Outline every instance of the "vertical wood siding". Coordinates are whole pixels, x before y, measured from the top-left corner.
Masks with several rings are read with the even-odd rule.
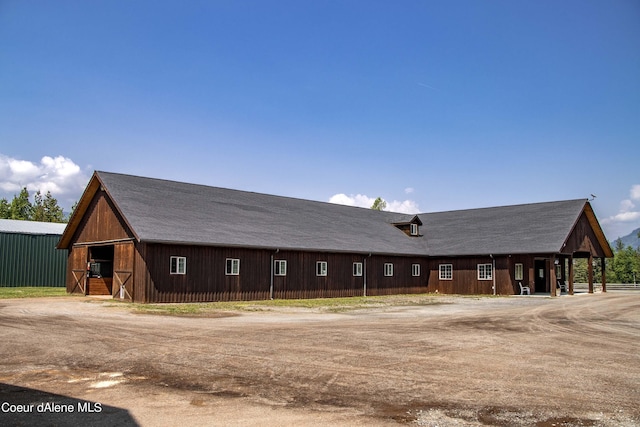
[[[270,282],[270,255],[269,251],[201,246],[148,244],[139,252],[146,268],[146,274],[139,278],[140,268],[136,273],[136,280],[144,281],[144,293],[146,302],[191,302],[268,299]],[[170,274],[170,260],[172,256],[186,257],[186,274]],[[226,258],[240,259],[240,275],[226,275]]]
[[[188,302],[269,299],[272,274],[272,259],[287,261],[286,276],[273,276],[273,297],[279,299],[363,296],[365,275],[367,282],[367,295],[379,295],[427,292],[428,264],[424,258],[378,257],[369,257],[359,254],[344,254],[313,252],[283,251],[278,252],[266,250],[177,245],[146,244],[138,252],[141,261],[136,264],[144,265],[146,271],[136,267],[136,282],[144,281],[144,297],[138,296],[138,287],[134,291],[136,295],[135,300],[146,302]],[[170,259],[173,255],[187,258],[186,274],[170,274]],[[240,275],[226,275],[226,258],[240,259]],[[353,276],[353,262],[366,262],[366,272],[361,276]],[[315,264],[319,261],[326,261],[328,266],[326,276],[317,276]],[[394,277],[384,277],[384,266],[388,262],[394,264]],[[411,268],[414,263],[421,265],[421,275],[413,278]]]
[[[133,277],[134,275],[133,288],[133,301],[135,302],[146,303],[151,302],[147,290],[152,284],[151,277],[147,263],[147,249],[148,245],[144,243],[135,243],[133,268],[134,270]]]
[[[429,291],[450,294],[493,294],[493,280],[478,280],[477,269],[477,264],[492,264],[492,259],[488,256],[484,257],[450,258],[431,260],[432,266],[429,282]],[[452,264],[452,280],[439,280],[439,264]]]
[[[476,294],[493,294],[494,280],[478,280],[478,264],[493,264],[493,259],[489,256],[484,256],[480,257],[450,258],[430,259],[431,268],[429,280],[429,290],[432,292],[469,295]],[[507,294],[514,294],[512,282],[513,271],[509,271],[509,261],[504,257],[495,257],[496,264],[493,273],[496,280],[496,293]],[[452,264],[452,280],[439,280],[439,274],[440,264]]]
[[[275,260],[287,260],[287,276],[274,276],[274,298],[281,299],[322,298],[360,296],[364,293],[364,276],[353,276],[353,262],[363,262],[362,255],[311,252],[282,251],[276,254],[272,253]],[[318,276],[316,270],[318,261],[327,262],[327,276]]]
[[[520,294],[520,288],[517,282],[521,282],[523,286],[529,286],[532,293],[535,293],[534,272],[534,257],[530,255],[513,255],[510,259],[511,261],[509,267],[510,276],[513,280],[512,287],[514,296]],[[522,280],[515,280],[515,264],[518,263],[523,265],[523,273]]]
[[[76,231],[72,240],[73,243],[101,242],[100,241],[123,239],[133,237],[133,235],[128,229],[124,221],[118,213],[110,199],[104,191],[98,191],[91,202]]]
[[[373,256],[368,259],[367,266],[368,279],[367,288],[367,295],[373,296],[382,295],[424,293],[431,291],[428,287],[429,269],[429,263],[425,257],[407,257],[385,256]],[[387,262],[393,265],[393,276],[384,276],[384,266]],[[412,264],[420,264],[420,276],[412,276]]]
[[[604,257],[605,253],[596,236],[591,226],[585,213],[583,212],[580,217],[561,251],[563,254],[571,254],[575,252],[589,252],[595,257]]]

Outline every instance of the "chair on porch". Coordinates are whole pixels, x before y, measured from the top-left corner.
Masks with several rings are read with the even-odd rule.
[[[566,281],[565,281],[561,279],[557,279],[557,288],[560,289],[561,292],[566,292],[568,291]]]
[[[523,286],[521,282],[518,282],[520,289],[520,295],[531,295],[530,287],[528,286]]]

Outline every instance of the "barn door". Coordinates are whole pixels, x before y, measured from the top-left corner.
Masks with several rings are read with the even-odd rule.
[[[133,273],[130,271],[114,271],[114,286],[113,290],[114,294],[114,298],[118,298],[123,300],[132,301],[133,299],[133,280],[132,282]]]
[[[83,246],[73,246],[68,254],[67,285],[67,293],[80,293],[86,296],[87,292],[87,273],[88,251],[87,247]]]
[[[113,283],[112,296],[115,298],[128,301],[133,301],[134,297],[134,246],[132,242],[123,243],[115,245],[114,256],[114,262]]]
[[[72,273],[71,293],[79,292],[86,295],[86,275],[87,269],[73,269],[71,273]]]

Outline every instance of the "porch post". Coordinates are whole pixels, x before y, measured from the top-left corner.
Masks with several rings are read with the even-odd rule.
[[[601,259],[601,272],[602,288],[602,292],[605,293],[606,293],[606,270],[605,272],[606,264],[606,259],[607,258],[603,257]]]
[[[566,288],[567,280],[567,266],[566,268],[567,258],[564,256],[560,256],[559,259],[560,259],[561,271],[561,280],[568,292],[568,289]],[[562,294],[562,290],[560,290],[560,294]]]
[[[593,257],[590,253],[588,259],[588,292],[592,295],[594,291],[593,280]]]
[[[573,255],[570,255],[569,258],[569,273],[568,271],[569,276],[568,281],[569,279],[568,286],[568,294],[573,296],[574,292],[574,274]]]
[[[550,296],[553,297],[557,296],[557,290],[556,285],[557,287],[556,267],[555,263],[556,259],[554,254],[553,254],[549,260],[549,269],[550,291]]]

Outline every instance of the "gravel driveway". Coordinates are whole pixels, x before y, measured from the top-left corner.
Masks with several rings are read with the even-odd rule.
[[[556,298],[522,297],[479,298],[438,297],[439,304],[360,309],[341,313],[327,313],[314,309],[276,308],[264,311],[220,313],[212,317],[175,317],[132,313],[128,305],[81,297],[0,300],[0,425],[140,425],[144,426],[205,425],[319,425],[380,426],[404,424],[430,426],[635,426],[640,425],[640,293],[611,292],[606,294],[564,296]]]

